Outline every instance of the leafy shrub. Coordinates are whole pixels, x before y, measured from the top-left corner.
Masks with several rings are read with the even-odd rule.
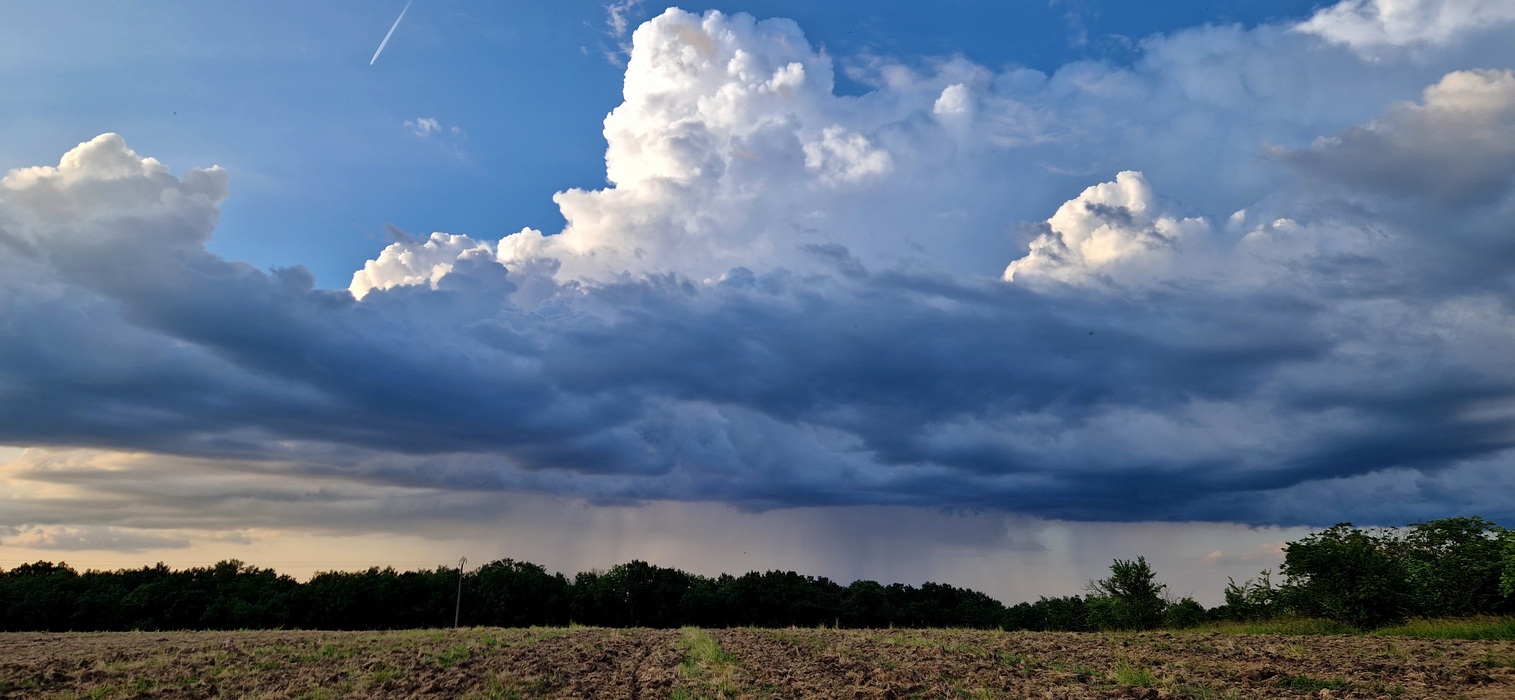
[[[1153,629],[1162,626],[1168,603],[1163,595],[1166,585],[1156,582],[1155,573],[1142,556],[1133,561],[1113,560],[1110,578],[1091,581],[1089,585],[1088,612],[1090,624],[1101,629]]]
[[[1191,597],[1184,597],[1168,605],[1166,609],[1164,627],[1179,629],[1194,627],[1207,621],[1209,617],[1204,606]]]

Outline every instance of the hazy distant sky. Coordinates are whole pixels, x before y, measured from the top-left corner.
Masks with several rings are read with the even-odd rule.
[[[375,62],[368,65],[405,2],[65,2],[0,4],[0,115],[0,438],[0,567],[42,558],[92,566],[237,558],[291,572],[513,556],[570,572],[639,558],[703,573],[781,568],[834,577],[967,584],[1009,601],[1074,592],[1116,557],[1148,556],[1177,591],[1216,603],[1225,580],[1278,564],[1278,544],[1339,520],[1388,525],[1466,513],[1515,522],[1515,296],[1515,3],[1489,0],[1348,0],[1344,2],[714,2],[672,10],[652,3],[414,1]]]

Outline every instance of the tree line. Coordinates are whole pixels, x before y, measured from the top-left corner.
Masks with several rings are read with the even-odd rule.
[[[559,626],[572,623],[613,627],[835,626],[852,628],[947,627],[1077,631],[1191,626],[1213,620],[1257,620],[1289,615],[1323,617],[1367,629],[1414,617],[1515,614],[1515,537],[1507,530],[1480,518],[1450,518],[1390,529],[1361,529],[1346,522],[1287,545],[1278,585],[1267,571],[1244,583],[1229,582],[1223,605],[1208,610],[1192,598],[1172,598],[1144,558],[1113,561],[1109,577],[1089,582],[1084,593],[1007,606],[980,592],[932,582],[917,586],[859,581],[843,586],[826,578],[776,571],[708,577],[637,561],[568,578],[532,563],[503,559],[463,573],[448,567],[400,572],[392,568],[321,572],[304,582],[230,559],[208,567],[172,569],[162,564],[134,569],[79,572],[63,563],[38,562],[0,571],[0,631],[81,631],[287,628],[361,630],[443,627],[457,619],[463,626]]]

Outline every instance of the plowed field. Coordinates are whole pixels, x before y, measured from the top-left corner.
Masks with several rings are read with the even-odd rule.
[[[1515,642],[1436,641],[1403,638],[1238,636],[1192,633],[1097,634],[1013,633],[945,630],[624,630],[576,629],[480,629],[360,633],[282,631],[72,634],[0,634],[0,698],[423,698],[674,698],[1032,698],[1515,698]]]

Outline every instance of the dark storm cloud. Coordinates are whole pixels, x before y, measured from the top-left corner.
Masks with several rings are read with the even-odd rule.
[[[1396,466],[1423,470],[1509,448],[1509,422],[1464,420],[1468,403],[1515,397],[1515,389],[1473,372],[1459,385],[1438,374],[1424,383],[1333,362],[1343,343],[1328,305],[1278,289],[1239,291],[1163,286],[1124,296],[1040,293],[1003,283],[861,269],[843,248],[816,249],[848,273],[839,277],[733,271],[722,285],[700,284],[672,275],[555,288],[551,300],[528,312],[507,301],[517,288],[506,268],[487,261],[460,261],[436,288],[395,287],[354,302],[350,295],[315,289],[303,270],[259,271],[214,257],[184,235],[152,250],[141,235],[97,235],[87,248],[56,243],[45,263],[19,253],[8,258],[6,323],[25,331],[5,334],[0,441],[102,447],[275,462],[286,472],[448,492],[523,490],[612,499],[716,499],[754,507],[853,504],[964,505],[1064,518],[1118,520],[1212,518],[1217,496],[1231,503],[1230,519],[1265,520],[1258,498],[1315,479],[1357,476]],[[1205,406],[1246,406],[1222,427],[1291,432],[1289,444],[1254,444],[1203,425]],[[1358,373],[1335,386],[1279,377],[1311,368]],[[1347,417],[1340,425],[1313,425],[1311,415]],[[88,473],[31,476],[77,483]],[[221,500],[268,499],[229,491]]]
[[[438,522],[482,516],[509,491],[602,502],[714,501],[751,509],[841,505],[953,507],[1082,520],[1212,520],[1290,524],[1413,517],[1485,492],[1515,455],[1515,372],[1504,359],[1515,342],[1509,226],[1515,78],[1495,70],[1446,73],[1418,102],[1376,107],[1381,118],[1362,124],[1363,107],[1327,101],[1317,121],[1279,117],[1278,96],[1307,88],[1266,77],[1270,62],[1305,54],[1264,50],[1312,40],[1277,28],[1210,28],[1154,44],[1131,70],[1078,65],[1054,77],[1015,75],[1001,91],[985,70],[958,61],[924,77],[901,69],[871,102],[831,95],[827,59],[793,25],[670,11],[637,33],[650,52],[629,67],[627,102],[607,119],[609,189],[559,195],[569,229],[550,237],[526,229],[495,244],[444,234],[395,242],[355,276],[352,292],[319,289],[303,267],[261,271],[206,251],[228,183],[218,168],[175,177],[110,134],[80,145],[56,167],[11,171],[0,190],[0,443],[145,452],[125,468],[29,461],[10,478],[94,493],[93,515],[32,498],[16,523],[135,526],[372,522],[424,511]],[[1087,189],[1016,224],[991,206],[1012,184],[1063,178]],[[1182,105],[1286,126],[1248,130],[1167,123]],[[1342,118],[1356,124],[1259,155],[1266,137]],[[1258,90],[1201,70],[1210,55],[1246,57]],[[1015,172],[1028,155],[1056,152],[1094,175]],[[1159,195],[1160,183],[1208,208],[1244,202],[1223,226]],[[1036,233],[1020,259],[984,254],[1009,248],[987,223]],[[688,41],[752,61],[686,63]],[[1336,50],[1331,70],[1349,76],[1371,70],[1353,54]],[[1018,135],[973,132],[975,114]],[[1083,121],[1054,134],[1056,109]],[[1488,503],[1486,518],[1515,516],[1508,503]],[[690,73],[727,65],[746,66],[727,76]],[[1365,87],[1365,103],[1395,90]]]

